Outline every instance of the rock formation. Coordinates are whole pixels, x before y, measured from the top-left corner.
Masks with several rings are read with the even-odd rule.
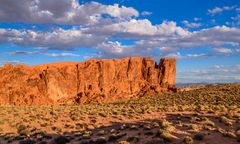
[[[130,58],[107,60],[101,60],[93,59],[83,62],[65,62],[39,65],[37,66],[32,66],[18,65],[14,66],[9,64],[0,67],[0,104],[29,105],[42,105],[55,104],[78,103],[101,102],[106,102],[132,98],[149,95],[159,94],[173,90],[175,86],[176,60],[172,58],[163,58],[158,65],[152,58],[136,58],[132,57]]]

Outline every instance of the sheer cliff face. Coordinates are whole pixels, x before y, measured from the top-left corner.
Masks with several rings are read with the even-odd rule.
[[[174,87],[175,87],[175,83],[176,71],[176,59],[172,58],[166,58],[168,59],[164,58],[166,59],[162,59],[160,60],[159,69],[159,82],[161,86],[162,87],[166,87],[170,89]]]
[[[153,59],[147,58],[123,58],[125,59],[102,60],[92,59],[84,62],[78,63],[69,62],[49,64],[45,65],[33,66],[16,65],[18,66],[6,65],[0,68],[0,104],[31,105],[45,105],[50,104],[73,103],[106,102],[123,99],[127,99],[142,96],[157,94],[170,91],[174,88],[175,83],[176,63],[176,59],[167,58],[161,59],[159,66]]]

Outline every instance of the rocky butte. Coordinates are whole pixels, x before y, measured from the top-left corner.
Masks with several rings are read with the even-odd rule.
[[[9,64],[0,67],[0,104],[5,105],[5,104],[22,105],[40,105],[61,104],[78,103],[103,102],[110,102],[118,100],[133,98],[150,95],[158,95],[164,92],[169,92],[175,90],[176,59],[172,58],[161,58],[159,65],[152,58],[144,58],[132,57],[129,58],[106,60],[91,59],[84,62],[65,62],[39,65],[35,66],[18,65],[14,66]]]

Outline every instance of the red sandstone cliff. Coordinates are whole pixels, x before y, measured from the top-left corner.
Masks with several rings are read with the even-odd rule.
[[[31,105],[42,105],[51,104],[70,103],[74,102],[78,103],[101,102],[115,101],[116,100],[155,94],[159,94],[173,89],[175,85],[176,60],[172,58],[162,58],[159,65],[151,58],[123,58],[125,59],[101,60],[93,59],[83,62],[78,63],[76,62],[70,62],[47,64],[36,66],[32,66],[18,65],[14,66],[7,64],[0,68],[0,104]]]

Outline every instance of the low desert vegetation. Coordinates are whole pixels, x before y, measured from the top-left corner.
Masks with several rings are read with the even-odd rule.
[[[0,106],[0,143],[41,144],[49,143],[58,144],[72,143],[83,144],[103,144],[107,143],[114,144],[149,144],[172,143],[192,144],[209,143],[240,143],[240,84],[219,84],[221,85],[210,86],[195,90],[189,91],[179,92],[171,94],[164,94],[160,96],[154,96],[142,97],[127,101],[122,101],[111,103],[96,103],[80,105],[39,106]]]

